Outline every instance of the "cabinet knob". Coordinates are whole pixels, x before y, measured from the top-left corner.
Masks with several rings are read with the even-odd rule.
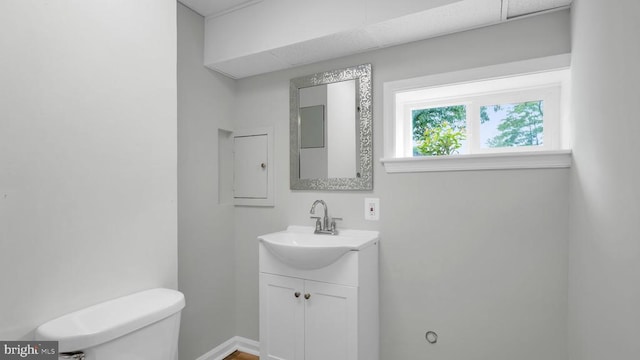
[[[300,292],[295,292],[294,295],[296,298],[299,298],[301,294]]]
[[[304,298],[307,299],[309,299],[311,296],[311,294],[307,293],[305,295],[304,293]]]
[[[261,165],[260,165],[262,169],[265,169],[266,168],[266,164],[265,163],[261,163]]]

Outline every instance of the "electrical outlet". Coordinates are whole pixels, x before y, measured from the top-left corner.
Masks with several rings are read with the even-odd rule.
[[[380,218],[380,203],[379,198],[365,198],[364,207],[364,216],[365,220],[378,221]]]

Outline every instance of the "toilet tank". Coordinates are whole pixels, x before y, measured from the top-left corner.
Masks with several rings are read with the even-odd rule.
[[[60,353],[82,351],[86,360],[177,360],[177,349],[180,319],[180,313],[185,305],[184,294],[175,290],[158,288],[140,292],[108,301],[71,313],[50,321],[38,327],[35,333],[36,340],[51,341],[58,341]]]

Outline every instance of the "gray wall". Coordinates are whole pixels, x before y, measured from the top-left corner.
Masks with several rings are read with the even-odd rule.
[[[92,304],[148,288],[177,286],[176,53],[176,6],[173,0],[86,2],[23,0],[0,2],[0,185],[0,276],[2,287],[0,299],[0,339],[30,339],[35,327],[48,320]]]
[[[573,17],[573,57],[572,61],[573,83],[573,147],[575,164],[571,171],[569,300],[570,358],[576,360],[609,359],[640,359],[640,306],[640,197],[638,189],[640,182],[640,165],[638,161],[637,137],[640,132],[640,121],[636,109],[640,92],[640,71],[637,66],[640,55],[640,26],[637,15],[640,11],[640,2],[633,0],[618,1],[614,4],[598,1],[577,0],[574,4]]]
[[[178,186],[179,288],[186,296],[187,306],[183,312],[180,341],[180,358],[186,360],[195,359],[235,335],[234,304],[235,286],[234,270],[233,220],[234,214],[232,205],[218,205],[218,128],[232,129],[232,111],[234,107],[235,81],[207,69],[203,65],[204,18],[178,2]]]
[[[381,359],[416,358],[461,359],[565,359],[567,355],[568,187],[569,170],[530,170],[387,174],[376,159],[373,192],[294,192],[289,190],[288,124],[289,80],[297,76],[369,62],[373,64],[374,122],[374,159],[382,157],[382,84],[387,81],[570,52],[570,18],[568,10],[527,19],[246,79],[238,81],[236,128],[275,126],[276,204],[274,208],[237,207],[235,211],[236,267],[236,318],[238,335],[258,340],[258,280],[257,235],[282,229],[289,224],[312,225],[308,212],[313,200],[321,198],[328,202],[330,214],[343,217],[342,227],[380,230],[382,238],[380,259],[381,297]],[[363,200],[366,196],[381,198],[380,222],[368,222],[363,219]],[[423,334],[428,330],[435,330],[440,335],[438,345],[427,345]]]

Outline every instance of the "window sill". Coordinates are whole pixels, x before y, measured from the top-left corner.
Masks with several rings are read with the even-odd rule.
[[[572,154],[571,150],[556,150],[552,151],[547,151],[525,152],[458,155],[426,157],[386,158],[379,159],[384,166],[387,173],[435,172],[438,171],[462,171],[485,170],[528,169],[557,168],[567,168],[571,167],[572,161]]]

